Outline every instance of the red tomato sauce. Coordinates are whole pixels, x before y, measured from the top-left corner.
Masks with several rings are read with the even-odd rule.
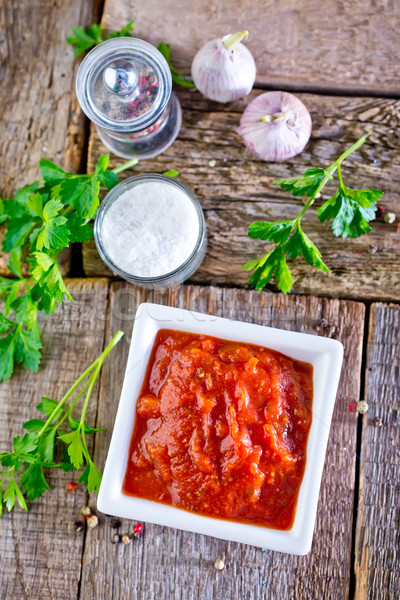
[[[149,361],[142,389],[136,405],[136,420],[131,440],[129,458],[123,486],[123,493],[163,503],[208,516],[261,525],[280,530],[289,529],[293,524],[298,494],[305,468],[307,439],[312,419],[313,382],[311,365],[263,347],[172,330],[161,330],[157,334]]]

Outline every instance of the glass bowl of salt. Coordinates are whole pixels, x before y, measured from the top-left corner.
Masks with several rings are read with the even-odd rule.
[[[205,255],[207,240],[205,220],[200,204],[192,192],[180,182],[167,176],[151,173],[131,177],[123,181],[112,189],[103,200],[95,220],[94,229],[94,236],[97,249],[103,261],[118,276],[141,287],[156,288],[168,287],[179,284],[190,277],[199,267]]]

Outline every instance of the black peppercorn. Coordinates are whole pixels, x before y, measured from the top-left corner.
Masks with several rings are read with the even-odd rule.
[[[112,518],[110,522],[111,528],[115,529],[119,529],[121,526],[121,522],[120,520],[116,518]]]
[[[75,529],[76,532],[81,531],[83,530],[85,526],[85,522],[83,521],[76,521],[74,525]]]

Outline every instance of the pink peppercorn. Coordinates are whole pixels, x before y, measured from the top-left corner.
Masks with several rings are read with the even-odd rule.
[[[72,482],[68,482],[65,486],[65,491],[66,493],[70,493],[76,490],[78,486],[78,484],[74,482],[70,481]]]
[[[136,524],[133,528],[133,533],[139,534],[140,533],[141,533],[143,529],[143,525],[139,523],[140,524]]]

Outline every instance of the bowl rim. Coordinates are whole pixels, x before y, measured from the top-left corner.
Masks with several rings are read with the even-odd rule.
[[[120,517],[145,521],[228,540],[249,544],[267,549],[299,555],[307,554],[311,548],[321,481],[332,416],[343,358],[343,347],[341,342],[330,338],[233,320],[179,308],[151,303],[142,303],[137,307],[122,389],[98,498],[98,509],[104,513]],[[314,392],[312,411],[313,417],[307,443],[307,456],[305,470],[298,497],[294,522],[291,529],[283,531],[260,526],[200,515],[152,501],[123,494],[122,483],[126,468],[135,415],[136,402],[141,389],[149,357],[156,333],[161,329],[172,329],[217,337],[229,340],[260,345],[312,364]]]

